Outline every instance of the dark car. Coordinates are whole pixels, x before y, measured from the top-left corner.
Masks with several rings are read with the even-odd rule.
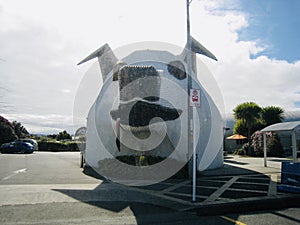
[[[29,154],[33,153],[35,149],[34,145],[30,144],[30,143],[17,140],[9,143],[2,144],[0,148],[1,153],[24,153]]]
[[[29,144],[32,144],[34,147],[34,151],[37,151],[38,149],[38,144],[36,140],[32,139],[20,139],[16,141],[31,143]]]

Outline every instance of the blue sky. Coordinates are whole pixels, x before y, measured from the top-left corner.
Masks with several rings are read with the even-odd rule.
[[[293,62],[300,59],[299,41],[300,41],[300,0],[285,0],[287,1],[280,0],[242,0],[240,3],[240,10],[247,14],[249,22],[249,26],[239,32],[239,36],[240,40],[258,40],[261,45],[266,49],[253,57],[264,55],[268,56],[268,57],[280,60],[286,60],[289,62]]]
[[[167,42],[183,48],[186,42],[186,0],[116,0],[112,1],[102,0],[76,1],[72,0],[0,0],[0,114],[11,120],[21,121],[32,133],[54,133],[66,129],[72,133],[74,100],[81,80],[94,61],[76,67],[78,62],[103,44],[108,43],[113,50],[136,42],[151,41]],[[218,84],[223,97],[226,112],[230,114],[235,106],[246,101],[253,101],[262,106],[274,105],[279,106],[288,111],[300,110],[300,50],[299,46],[300,8],[300,0],[193,0],[190,7],[191,15],[191,35],[218,57],[217,62],[198,56],[205,64]]]

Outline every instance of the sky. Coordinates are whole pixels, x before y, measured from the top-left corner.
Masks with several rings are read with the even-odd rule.
[[[114,49],[136,42],[151,41],[165,42],[184,47],[186,40],[186,0],[90,0],[86,1],[66,0],[0,0],[0,114],[10,120],[18,120],[32,133],[56,133],[66,129],[73,134],[73,109],[75,96],[81,80],[92,62],[77,66],[78,62],[106,42]],[[224,99],[226,113],[231,113],[235,106],[244,102],[253,101],[262,106],[276,105],[290,111],[300,110],[300,51],[299,47],[300,33],[300,0],[193,0],[190,6],[191,35],[218,57],[218,62],[199,56],[209,69],[218,84]]]

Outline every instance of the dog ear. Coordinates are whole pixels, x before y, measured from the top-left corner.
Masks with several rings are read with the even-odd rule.
[[[103,82],[105,81],[109,74],[112,70],[115,64],[117,64],[118,60],[108,44],[105,44],[92,53],[76,65],[79,65],[88,61],[94,58],[98,58],[98,60],[102,76]]]
[[[176,61],[172,61],[168,63],[167,68],[168,68],[168,72],[176,78],[180,80],[182,80],[186,78],[186,72],[184,64],[181,61],[177,60]]]

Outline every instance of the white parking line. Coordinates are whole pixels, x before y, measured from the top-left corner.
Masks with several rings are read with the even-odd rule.
[[[4,181],[9,179],[20,173],[25,173],[27,169],[28,168],[24,168],[22,169],[14,171],[11,175],[10,175],[1,179],[1,181]]]
[[[238,180],[239,177],[237,176],[232,177],[228,182],[227,182],[217,190],[213,193],[205,200],[204,199],[203,203],[206,203],[214,201],[222,195],[234,182]]]

